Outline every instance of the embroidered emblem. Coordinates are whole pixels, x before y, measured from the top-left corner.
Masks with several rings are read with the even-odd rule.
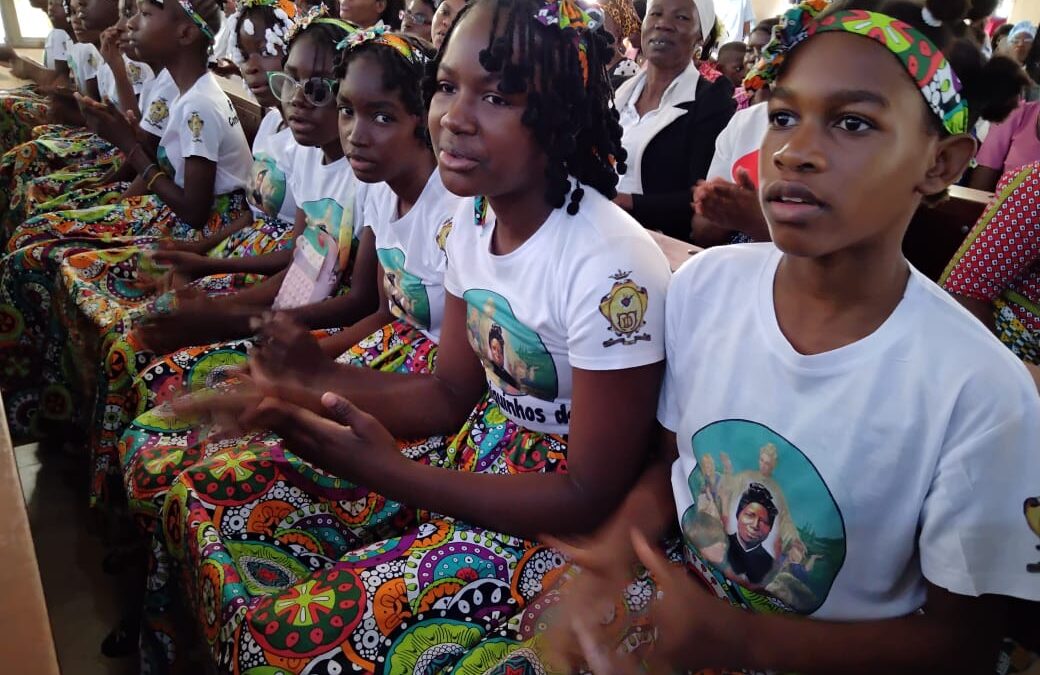
[[[87,65],[92,69],[96,69],[98,64],[97,65],[97,60],[95,54],[89,54],[87,61]]]
[[[141,67],[135,63],[131,62],[127,64],[127,73],[130,81],[135,84],[141,84],[143,71]]]
[[[169,115],[168,99],[164,97],[159,97],[152,101],[147,111],[146,120],[149,124],[159,128],[163,127]]]
[[[204,122],[198,113],[199,112],[192,112],[187,123],[188,127],[192,134],[194,142],[201,142],[201,136],[204,126]]]
[[[1040,497],[1030,497],[1024,501],[1024,514],[1027,522],[1031,530],[1040,538]],[[1026,569],[1028,573],[1040,573],[1040,562],[1027,564]],[[1040,550],[1040,545],[1036,545],[1037,550]]]
[[[636,334],[645,323],[645,315],[648,304],[648,294],[645,288],[640,286],[629,278],[631,272],[619,271],[611,277],[615,282],[610,291],[602,299],[599,307],[602,315],[608,320],[610,330],[617,336],[603,342],[604,348],[619,344],[630,345],[642,341],[649,341],[653,338],[648,333]]]

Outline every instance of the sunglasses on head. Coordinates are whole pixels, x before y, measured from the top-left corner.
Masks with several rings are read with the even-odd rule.
[[[267,75],[270,88],[273,95],[282,103],[289,103],[300,89],[302,89],[305,100],[313,106],[321,107],[333,104],[338,86],[338,81],[334,79],[318,77],[313,77],[301,82],[281,71],[270,71]]]

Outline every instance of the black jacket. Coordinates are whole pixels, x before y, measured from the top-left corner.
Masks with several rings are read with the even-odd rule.
[[[695,99],[675,106],[689,111],[660,131],[649,143],[642,156],[641,175],[643,195],[633,195],[633,216],[646,228],[661,231],[668,235],[689,242],[693,212],[691,188],[706,176],[714,156],[717,137],[726,126],[736,110],[733,85],[726,77],[720,77],[711,83],[702,75],[698,81]]]

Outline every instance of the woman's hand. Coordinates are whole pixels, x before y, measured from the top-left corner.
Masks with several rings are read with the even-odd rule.
[[[89,127],[95,129],[114,145],[127,154],[137,145],[138,139],[133,121],[110,101],[102,103],[76,92],[74,96]]]
[[[696,214],[725,230],[742,232],[757,240],[763,240],[762,234],[768,230],[758,197],[757,189],[746,170],[738,169],[738,183],[732,183],[720,178],[716,178],[701,183],[694,189],[692,205]]]

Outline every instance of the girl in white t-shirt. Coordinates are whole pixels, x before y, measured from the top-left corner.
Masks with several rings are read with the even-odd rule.
[[[902,237],[921,202],[938,198],[965,170],[976,148],[969,129],[1001,105],[1000,81],[993,82],[974,45],[955,37],[967,4],[930,0],[925,8],[907,1],[854,2],[855,10],[811,2],[788,12],[757,73],[774,85],[760,158],[760,191],[773,243],[723,247],[700,254],[676,273],[669,290],[666,325],[668,366],[658,416],[664,430],[660,456],[599,540],[573,552],[588,571],[550,632],[563,643],[572,637],[595,672],[626,672],[636,658],[615,649],[618,634],[637,627],[655,643],[639,655],[653,672],[732,670],[810,673],[994,673],[1009,597],[1040,601],[1035,506],[1040,489],[1040,398],[1026,370],[982,325],[904,259]],[[603,602],[618,597],[626,565],[639,558],[655,577],[636,580],[646,594],[608,626],[601,624]],[[669,553],[687,566],[673,565],[650,543],[678,525],[682,539]]]
[[[204,630],[217,637],[212,650],[222,669],[234,672],[294,660],[300,669],[394,673],[420,671],[433,653],[438,670],[494,665],[529,628],[512,620],[564,564],[559,554],[532,541],[539,533],[588,533],[613,509],[642,465],[662,364],[663,297],[669,274],[666,259],[643,228],[609,200],[617,184],[612,159],[621,156],[620,130],[608,107],[611,89],[604,67],[612,49],[573,2],[476,0],[463,10],[439,52],[428,118],[444,187],[465,198],[441,236],[447,263],[437,366],[433,375],[339,368],[317,374],[309,381],[284,381],[261,369],[262,405],[253,401],[239,422],[272,428],[284,437],[284,454],[245,445],[216,454],[179,476],[164,505],[164,544],[195,580],[217,565],[224,580],[236,579],[234,556],[222,563],[209,555],[261,539],[291,573],[266,586],[214,586],[215,596],[228,599]],[[304,460],[316,466],[300,484],[335,501],[327,509],[294,511],[286,518],[303,528],[324,527],[323,544],[302,567],[284,527],[264,534],[224,515],[265,512],[273,502],[252,510],[261,491],[233,489],[219,514],[206,495],[222,464],[233,462],[264,486],[269,463],[297,466]],[[333,608],[305,632],[266,610],[306,588],[331,593]],[[416,460],[393,440],[454,433],[453,442]],[[186,525],[215,543],[196,555],[178,537]],[[363,134],[348,144],[357,170],[368,170]],[[212,406],[235,409],[252,395],[214,397]],[[367,87],[384,90],[394,80],[368,77]],[[352,64],[343,83],[348,92],[357,86]],[[205,601],[203,595],[187,591],[193,605]]]

